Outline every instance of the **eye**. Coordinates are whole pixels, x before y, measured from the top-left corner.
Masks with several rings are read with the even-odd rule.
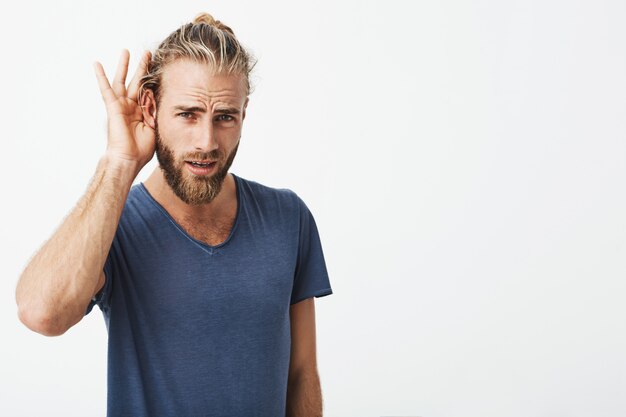
[[[189,112],[181,112],[183,113],[179,113],[178,116],[180,116],[186,119],[187,119],[194,115],[193,114]]]
[[[221,121],[233,121],[234,119],[233,117],[225,114],[223,114],[216,117]],[[227,119],[222,119],[222,118],[226,118]]]

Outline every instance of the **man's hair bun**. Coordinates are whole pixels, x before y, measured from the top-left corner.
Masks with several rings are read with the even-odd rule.
[[[217,21],[215,20],[213,16],[208,13],[200,13],[193,19],[193,23],[195,24],[200,23],[205,23],[211,25],[216,25]]]
[[[205,24],[216,27],[217,29],[224,30],[233,34],[232,29],[213,17],[211,14],[204,12],[199,14],[193,19],[192,24]]]

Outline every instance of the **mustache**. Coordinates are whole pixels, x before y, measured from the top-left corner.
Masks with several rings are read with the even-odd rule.
[[[196,160],[217,160],[221,159],[221,152],[218,151],[220,150],[213,150],[213,151],[206,153],[208,152],[203,152],[191,153],[185,154],[183,158],[181,159],[187,160],[191,159]]]

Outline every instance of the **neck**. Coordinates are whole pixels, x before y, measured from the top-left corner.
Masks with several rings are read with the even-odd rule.
[[[157,166],[147,180],[142,183],[157,202],[167,210],[175,219],[179,218],[194,222],[205,222],[226,216],[233,211],[237,204],[235,178],[229,173],[225,178],[221,189],[219,193],[212,202],[200,205],[190,205],[181,200],[173,191],[166,181],[161,169]]]

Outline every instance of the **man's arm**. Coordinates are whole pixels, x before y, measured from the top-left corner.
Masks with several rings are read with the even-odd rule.
[[[93,63],[101,94],[107,110],[108,122],[107,150],[99,162],[97,170],[84,196],[54,234],[40,249],[22,272],[16,288],[16,298],[19,319],[33,331],[49,336],[61,335],[84,317],[89,301],[104,285],[103,267],[109,252],[129,190],[134,179],[144,165],[152,158],[155,148],[155,126],[144,122],[144,115],[157,112],[150,106],[140,106],[138,102],[140,81],[146,70],[150,54],[144,53],[134,76],[127,89],[125,84],[129,60],[129,52],[123,49],[113,83],[110,84],[102,66],[99,62]]]
[[[294,304],[290,308],[291,332],[291,356],[289,370],[287,397],[287,417],[322,417],[322,398],[320,381],[317,369],[314,296]]]
[[[22,273],[16,288],[16,298],[19,319],[30,329],[47,336],[57,336],[64,333],[83,318],[89,301],[102,287],[102,270],[118,225],[119,219],[130,188],[136,174],[136,165],[110,159],[105,155],[100,161],[96,172],[85,194],[53,235],[39,250]]]

